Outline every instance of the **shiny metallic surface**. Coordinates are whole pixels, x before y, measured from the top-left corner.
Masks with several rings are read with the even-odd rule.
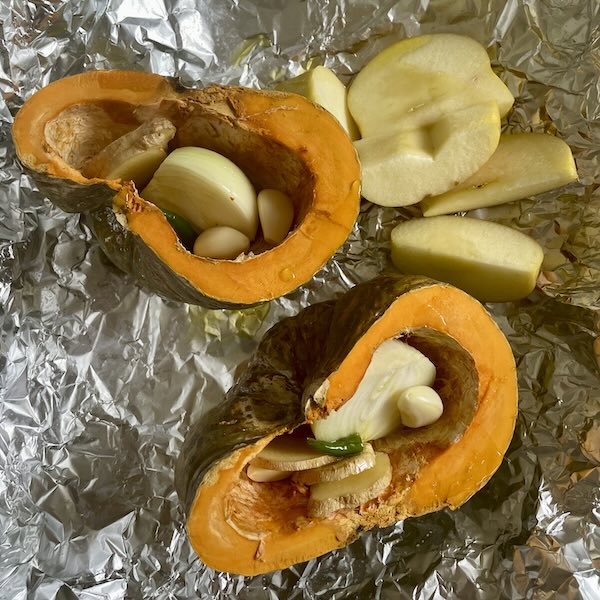
[[[0,331],[0,597],[15,600],[157,598],[273,599],[277,598],[570,599],[600,599],[600,380],[599,376],[600,284],[600,4],[585,0],[429,0],[393,1],[260,0],[196,1],[84,0],[79,2],[6,0],[0,6]],[[314,64],[326,64],[346,82],[376,53],[402,37],[441,30],[471,35],[487,46],[495,68],[517,98],[504,129],[551,132],[568,141],[578,164],[580,182],[540,196],[474,214],[509,224],[537,238],[547,254],[536,293],[520,303],[488,306],[513,345],[519,369],[520,410],[516,433],[501,468],[484,489],[458,511],[443,511],[362,536],[351,547],[267,576],[246,579],[205,569],[189,546],[173,481],[173,466],[189,424],[222,398],[236,370],[271,324],[313,302],[330,298],[389,267],[389,233],[394,224],[419,212],[414,209],[384,209],[365,204],[350,240],[312,282],[279,301],[244,311],[215,311],[169,302],[138,288],[106,260],[82,216],[65,214],[43,197],[17,163],[9,129],[19,107],[35,90],[60,77],[93,68],[137,68],[180,77],[186,86],[215,82],[267,87]]]

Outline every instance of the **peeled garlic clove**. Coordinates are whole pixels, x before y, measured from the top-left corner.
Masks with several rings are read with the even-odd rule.
[[[398,396],[397,404],[401,419],[403,425],[410,428],[417,428],[432,424],[440,418],[443,412],[443,404],[441,398],[432,387],[419,385],[411,387],[404,390]]]
[[[228,226],[241,232],[249,239],[254,239],[258,225],[258,216],[256,194],[253,185],[241,169],[234,163],[225,157],[208,149],[193,147],[183,147],[175,150],[165,159],[146,188],[142,191],[141,196],[160,207],[180,215],[187,220],[198,230],[206,230],[218,226]]]
[[[247,475],[250,480],[257,482],[270,482],[283,480],[290,477],[293,472],[287,471],[282,471],[260,467],[250,463],[247,468]]]
[[[257,201],[259,218],[264,238],[267,242],[274,244],[278,244],[283,241],[289,232],[294,218],[294,210],[293,205],[290,199],[286,194],[274,189],[265,189],[258,193]]]
[[[242,233],[230,227],[224,226],[210,228],[204,231],[197,237],[193,247],[193,253],[198,256],[217,259],[234,259],[241,254],[247,252],[250,246],[250,240]]]

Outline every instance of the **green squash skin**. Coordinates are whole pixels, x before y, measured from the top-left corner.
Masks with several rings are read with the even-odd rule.
[[[237,309],[248,308],[255,305],[230,303],[203,295],[194,286],[164,263],[151,248],[146,245],[140,237],[123,227],[118,221],[112,208],[113,200],[116,194],[115,190],[104,184],[81,185],[62,178],[51,177],[23,166],[37,184],[41,192],[63,211],[73,213],[82,213],[104,252],[112,263],[124,272],[132,276],[138,286],[158,294],[166,299],[202,306],[209,309]]]
[[[109,207],[94,211],[87,215],[87,221],[101,247],[113,264],[123,271],[131,275],[139,286],[158,294],[164,298],[186,303],[199,305],[209,309],[229,309],[248,308],[254,305],[241,305],[222,301],[203,295],[190,283],[174,271],[156,255],[154,251],[137,235],[125,228],[119,223],[113,210]]]
[[[23,170],[27,172],[34,180],[41,192],[63,211],[70,213],[82,213],[112,206],[112,200],[116,194],[114,190],[105,184],[96,184],[82,185],[63,178],[52,177],[40,172],[35,171],[21,164]]]
[[[314,305],[303,310],[297,316],[284,319],[267,332],[237,382],[226,395],[224,400],[200,419],[190,430],[186,437],[175,471],[175,488],[188,514],[200,483],[211,467],[239,448],[247,446],[273,433],[292,430],[305,421],[303,395],[310,377],[314,361],[325,342],[333,310],[333,301]]]
[[[177,492],[188,516],[202,480],[211,469],[237,449],[250,445],[267,436],[292,430],[305,422],[306,407],[313,403],[312,394],[339,366],[355,344],[384,313],[398,297],[414,289],[436,284],[433,280],[422,277],[390,274],[356,286],[337,300],[316,304],[301,311],[297,316],[284,319],[267,332],[236,385],[231,388],[223,401],[201,418],[191,429],[186,438],[176,467],[175,482]]]

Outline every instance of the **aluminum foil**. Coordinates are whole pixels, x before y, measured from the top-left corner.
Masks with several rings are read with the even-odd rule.
[[[600,599],[600,386],[598,358],[600,291],[600,82],[600,4],[586,0],[406,0],[320,0],[171,0],[167,1],[115,0],[3,0],[0,6],[2,33],[0,52],[0,329],[0,597],[14,600],[156,598],[257,598],[588,599]],[[216,82],[265,87],[318,63],[332,67],[345,82],[379,51],[402,37],[441,30],[467,34],[483,43],[517,100],[505,129],[552,132],[568,141],[576,157],[581,181],[561,190],[486,211],[479,215],[520,228],[540,241],[547,252],[538,290],[526,301],[489,307],[512,343],[519,369],[520,411],[514,440],[500,469],[487,486],[457,512],[443,511],[364,535],[348,548],[271,575],[245,579],[206,569],[190,549],[173,483],[173,466],[189,424],[220,399],[232,381],[236,365],[247,358],[269,326],[310,303],[332,297],[389,266],[389,233],[393,224],[415,212],[365,206],[351,238],[312,282],[279,301],[246,311],[211,311],[167,301],[138,288],[107,261],[81,218],[55,209],[17,165],[9,127],[18,108],[35,90],[60,77],[93,68],[135,68],[178,76],[189,86]]]

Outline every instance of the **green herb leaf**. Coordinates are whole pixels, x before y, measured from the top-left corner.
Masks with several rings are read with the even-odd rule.
[[[309,446],[326,454],[337,456],[344,456],[357,454],[363,451],[364,447],[363,442],[359,434],[352,434],[348,436],[334,441],[328,441],[318,440],[311,438],[307,438],[307,442]]]
[[[167,220],[177,235],[183,246],[191,252],[195,241],[198,235],[189,222],[180,216],[170,211],[163,209],[161,209]]]

